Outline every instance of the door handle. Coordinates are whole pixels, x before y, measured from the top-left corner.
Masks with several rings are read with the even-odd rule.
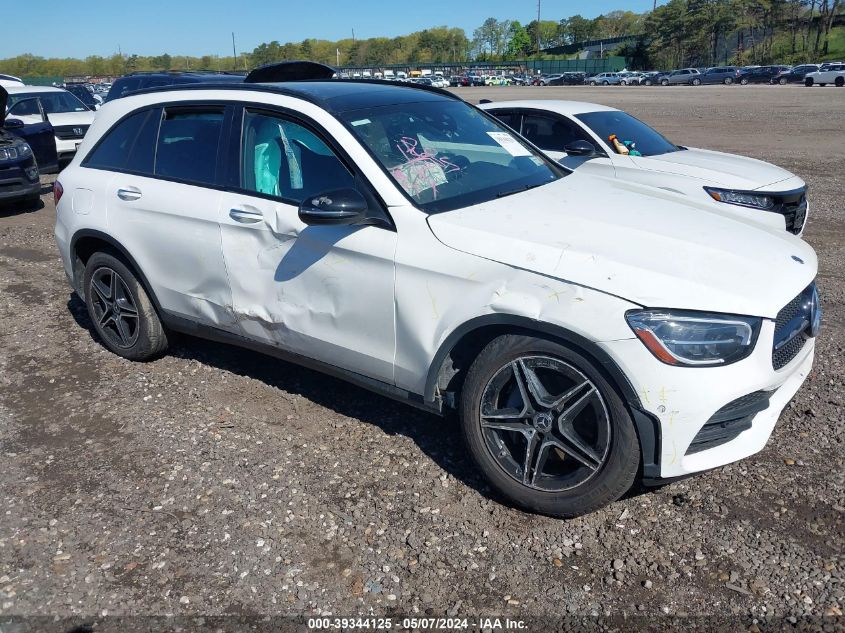
[[[132,201],[140,199],[142,195],[141,191],[137,187],[128,186],[130,187],[119,188],[117,191],[117,197],[125,201]]]
[[[251,207],[242,207],[240,208],[234,208],[230,209],[229,214],[230,217],[237,222],[244,224],[254,224],[262,221],[264,217],[262,213],[256,209]]]

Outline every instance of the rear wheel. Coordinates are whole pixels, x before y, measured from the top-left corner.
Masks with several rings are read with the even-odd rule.
[[[605,80],[601,82],[603,86],[608,86],[609,84],[610,83],[606,80]]]
[[[691,83],[692,83],[693,86],[697,86],[701,84],[701,80],[698,78],[694,78]]]
[[[662,86],[667,86],[669,85],[669,81],[667,79],[664,79],[660,81]]]
[[[740,80],[740,84],[743,85],[748,85],[749,82],[747,78],[743,78]]]
[[[809,77],[807,77],[804,82],[805,86],[809,87],[813,86],[814,81],[813,78]]]
[[[640,462],[640,450],[633,423],[620,397],[592,362],[579,353],[551,341],[524,336],[506,335],[493,340],[478,356],[468,372],[461,398],[461,423],[463,436],[474,461],[493,487],[512,502],[529,510],[560,517],[572,517],[592,511],[619,498],[634,482]]]
[[[596,86],[596,82],[594,81],[590,81],[589,84],[591,86]]]
[[[778,79],[779,86],[780,85],[786,85],[787,83],[787,79],[784,77],[782,77]]]
[[[733,82],[733,78],[729,77],[728,77],[724,79],[724,85],[731,85]]]
[[[86,265],[83,280],[86,306],[95,330],[102,343],[112,352],[127,359],[139,361],[149,360],[163,353],[167,347],[167,338],[162,324],[147,294],[133,272],[121,261],[109,253],[98,252],[91,256]]]
[[[844,78],[840,76],[835,79],[835,86],[839,87],[843,87],[844,84],[845,86],[845,78]]]
[[[652,86],[653,83],[652,80],[648,79],[644,82],[646,86]]]

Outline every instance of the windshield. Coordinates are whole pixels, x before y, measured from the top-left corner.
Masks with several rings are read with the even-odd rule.
[[[343,113],[341,117],[356,136],[395,181],[419,207],[428,212],[446,211],[483,202],[518,192],[556,180],[564,173],[507,129],[463,101],[405,103]]]
[[[626,146],[633,155],[652,156],[678,151],[679,147],[671,143],[657,131],[627,113],[619,111],[606,111],[579,114],[574,115],[614,150],[614,145],[611,141],[611,136],[615,135],[618,140]]]
[[[78,98],[66,91],[48,92],[16,93],[9,96],[9,107],[12,108],[19,101],[26,99],[35,97],[39,98],[46,113],[48,114],[74,112],[87,112],[89,110]],[[36,115],[37,111],[32,113]]]

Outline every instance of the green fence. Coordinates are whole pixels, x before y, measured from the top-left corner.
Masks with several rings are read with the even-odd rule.
[[[25,76],[20,79],[27,85],[50,86],[54,84],[62,84],[64,81],[64,77],[60,76]]]

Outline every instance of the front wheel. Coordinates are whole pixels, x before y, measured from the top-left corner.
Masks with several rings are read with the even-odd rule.
[[[748,85],[749,82],[748,79],[743,78],[743,79],[740,80],[740,84],[744,86],[744,85]]]
[[[167,337],[162,324],[149,297],[134,273],[121,261],[109,253],[99,252],[91,256],[86,265],[83,280],[84,297],[90,319],[100,340],[110,351],[129,360],[142,361],[149,360],[163,353],[167,347]]]
[[[664,80],[661,81],[661,85],[663,86],[667,86],[669,85],[669,81],[664,79]]]
[[[577,352],[557,343],[527,336],[506,335],[499,337],[486,346],[473,363],[465,381],[461,398],[461,426],[464,439],[473,459],[490,484],[511,502],[531,511],[567,518],[593,511],[619,498],[634,482],[640,462],[640,449],[632,421],[621,399],[593,362]]]
[[[610,83],[606,80],[602,82],[603,87],[604,86],[608,86],[609,84]]]
[[[646,86],[652,86],[653,83],[652,80],[646,80],[645,83]]]
[[[596,86],[596,82],[594,81],[590,81],[589,84],[591,86]]]
[[[695,78],[691,82],[693,86],[697,86],[701,84],[701,80],[697,78]]]
[[[782,77],[778,79],[779,86],[780,85],[786,85],[787,83],[787,79],[784,77]]]
[[[729,77],[724,79],[724,85],[730,85],[733,83],[733,79]]]
[[[806,87],[810,87],[813,86],[814,81],[813,78],[807,77],[804,82],[804,83]]]
[[[844,78],[840,76],[835,79],[835,86],[838,87],[843,87],[844,84],[845,86],[845,78]]]

